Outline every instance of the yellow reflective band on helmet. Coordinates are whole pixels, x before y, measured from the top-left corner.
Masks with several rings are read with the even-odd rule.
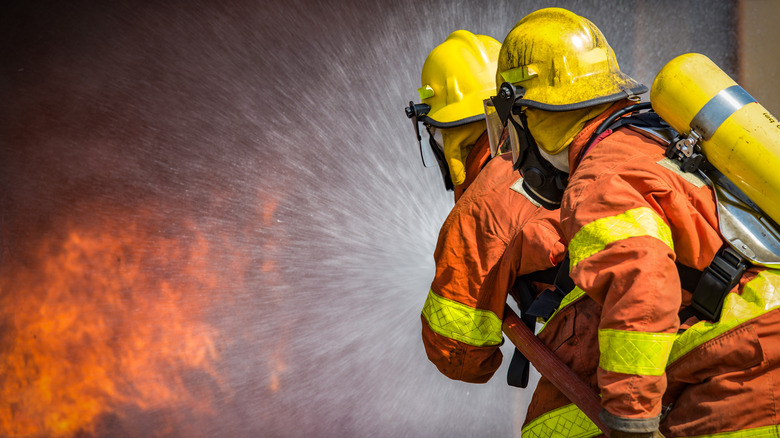
[[[772,426],[767,426],[750,429],[712,434],[683,437],[686,438],[780,438],[780,425],[770,425]]]
[[[729,293],[725,298],[720,318],[717,322],[702,321],[698,322],[681,334],[677,336],[669,358],[669,365],[698,346],[723,334],[741,324],[764,314],[773,309],[780,307],[780,270],[767,270],[759,273],[757,277],[747,283],[740,294]]]
[[[558,313],[563,309],[574,302],[586,293],[576,285],[574,289],[565,296],[560,303],[558,307],[539,331],[540,334],[546,327],[549,322],[553,320]]]
[[[421,100],[423,100],[434,96],[434,92],[433,88],[429,85],[416,89],[419,95]]]
[[[505,81],[514,84],[530,79],[538,75],[531,69],[526,66],[521,67],[515,68],[502,72],[501,71],[501,75]]]
[[[501,319],[491,311],[476,309],[455,301],[439,296],[431,290],[424,305],[422,312],[430,327],[433,331],[443,336],[471,345],[481,347],[501,344],[503,340]]]
[[[541,415],[522,428],[521,434],[523,438],[542,438],[555,437],[588,438],[600,435],[603,432],[574,404],[570,404]]]
[[[611,243],[639,236],[649,236],[657,238],[673,249],[671,230],[661,217],[648,207],[639,207],[618,215],[599,219],[586,225],[579,230],[571,241],[569,247],[570,260],[572,268],[586,258],[599,252]]]
[[[598,333],[600,356],[599,365],[603,370],[627,374],[659,376],[663,374],[675,339],[676,333],[659,333],[628,331],[609,329],[600,329]]]

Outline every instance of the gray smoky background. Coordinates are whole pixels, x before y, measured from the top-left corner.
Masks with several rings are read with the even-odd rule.
[[[417,96],[421,68],[428,52],[459,28],[501,40],[521,17],[542,7],[561,6],[586,17],[599,26],[615,50],[622,70],[649,86],[663,64],[686,52],[703,52],[734,77],[738,71],[733,2],[723,1],[330,1],[7,1],[0,6],[0,437],[230,436],[235,437],[431,437],[518,436],[532,390],[511,388],[504,382],[512,345],[504,344],[505,363],[488,384],[474,385],[448,380],[426,359],[420,336],[420,312],[435,270],[432,255],[438,231],[453,203],[436,170],[422,168],[412,128],[402,109]]]

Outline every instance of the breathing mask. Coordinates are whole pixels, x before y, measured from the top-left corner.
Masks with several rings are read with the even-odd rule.
[[[526,115],[522,106],[515,106],[515,100],[522,98],[522,88],[505,82],[499,90],[498,95],[490,99],[491,103],[485,103],[487,124],[489,128],[493,126],[496,133],[499,128],[506,130],[507,140],[511,149],[515,169],[520,171],[523,177],[523,188],[531,197],[546,209],[554,210],[559,208],[568,179],[568,173],[558,170],[549,162],[543,158],[531,132],[528,128]],[[500,138],[499,134],[490,135],[491,145],[491,150],[499,148],[492,143],[494,138]]]

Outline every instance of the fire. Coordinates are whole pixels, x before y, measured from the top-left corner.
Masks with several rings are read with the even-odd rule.
[[[209,261],[209,242],[190,225],[165,235],[156,227],[145,227],[135,224],[101,224],[87,228],[73,225],[61,229],[62,233],[41,239],[29,256],[7,261],[0,269],[0,436],[68,436],[93,434],[107,415],[122,419],[125,412],[154,411],[171,412],[184,409],[199,416],[213,413],[212,400],[221,383],[215,365],[219,358],[218,333],[205,319],[209,300],[217,298],[219,281],[218,272]]]

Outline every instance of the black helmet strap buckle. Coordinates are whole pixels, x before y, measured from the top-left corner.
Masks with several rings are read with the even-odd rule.
[[[524,89],[521,87],[517,87],[508,82],[504,82],[500,87],[496,96],[492,97],[491,99],[498,115],[503,125],[505,126],[510,118],[512,113],[512,109],[516,100],[524,95]]]
[[[421,159],[423,160],[423,164],[427,167],[425,154],[422,148],[422,137],[419,128],[420,118],[430,111],[430,106],[426,104],[414,104],[413,101],[409,101],[409,106],[405,108],[406,116],[412,121],[415,134],[418,144],[420,147]]]

